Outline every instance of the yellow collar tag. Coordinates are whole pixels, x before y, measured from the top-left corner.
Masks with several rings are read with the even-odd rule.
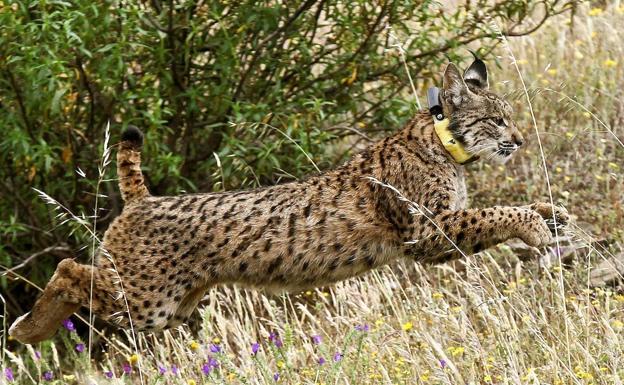
[[[435,131],[447,152],[451,155],[456,162],[460,164],[465,164],[477,159],[468,154],[462,145],[454,139],[448,128],[449,124],[449,119],[447,118],[439,120],[434,117],[434,125]]]

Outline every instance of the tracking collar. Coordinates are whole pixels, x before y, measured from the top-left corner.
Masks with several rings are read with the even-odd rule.
[[[456,162],[463,165],[464,164],[470,163],[478,159],[478,156],[473,156],[466,152],[462,144],[455,139],[448,128],[449,124],[449,119],[444,116],[442,106],[439,97],[440,90],[436,87],[432,87],[428,89],[427,96],[429,108],[429,111],[433,118],[435,131],[447,152],[449,153]]]

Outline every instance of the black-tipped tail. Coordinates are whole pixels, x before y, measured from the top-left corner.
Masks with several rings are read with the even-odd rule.
[[[129,126],[122,134],[122,140],[117,155],[117,172],[119,180],[119,185],[123,200],[127,202],[149,196],[149,193],[145,185],[143,175],[141,169],[141,156],[140,151],[143,141],[143,135],[137,127],[133,126]]]
[[[143,133],[135,126],[130,125],[122,134],[122,142],[126,142],[132,146],[136,148],[142,147],[143,141]]]

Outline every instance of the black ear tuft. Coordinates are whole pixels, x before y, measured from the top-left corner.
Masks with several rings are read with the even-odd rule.
[[[487,68],[485,64],[482,60],[475,57],[475,59],[468,69],[464,73],[464,80],[467,85],[485,89],[489,88]]]
[[[143,142],[143,135],[141,131],[135,126],[130,125],[122,134],[122,142],[129,142],[133,146],[138,148],[142,146]]]

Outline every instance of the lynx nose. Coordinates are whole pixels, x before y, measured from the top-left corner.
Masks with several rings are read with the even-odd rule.
[[[512,140],[514,144],[515,144],[519,147],[523,145],[524,141],[524,140],[521,134],[519,133],[514,133],[512,136]]]

